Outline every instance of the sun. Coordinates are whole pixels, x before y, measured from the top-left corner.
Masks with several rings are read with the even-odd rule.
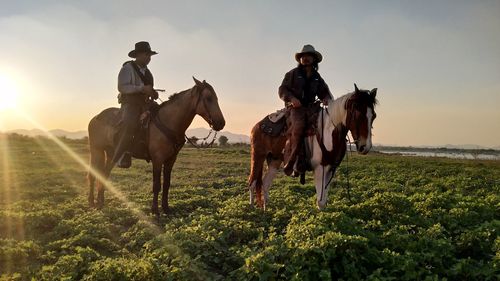
[[[18,91],[13,79],[8,76],[4,74],[0,73],[0,110],[16,109],[18,98]]]

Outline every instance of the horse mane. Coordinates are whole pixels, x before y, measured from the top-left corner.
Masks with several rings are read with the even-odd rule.
[[[168,97],[168,100],[165,101],[160,104],[160,107],[168,103],[176,101],[176,100],[182,96],[187,92],[197,87],[199,87],[200,86],[196,85],[193,87],[180,92],[176,93],[173,94]],[[203,86],[204,88],[208,88],[212,93],[216,93],[215,92],[212,86],[208,83],[204,81],[203,82]]]
[[[335,124],[339,124],[341,123],[346,124],[348,102],[357,102],[365,104],[369,107],[373,109],[378,104],[378,100],[368,93],[371,91],[365,90],[359,90],[357,93],[355,92],[348,93],[334,100],[329,107],[332,106],[332,112],[330,112],[332,121]]]
[[[330,113],[331,119],[334,124],[338,124],[343,123],[345,126],[347,116],[347,112],[346,107],[347,101],[351,98],[354,93],[348,93],[338,98],[333,100],[330,104],[328,108],[330,109],[331,107]]]
[[[369,107],[373,109],[378,103],[378,100],[371,95],[369,90],[359,90],[356,94],[356,92],[351,93],[352,95],[353,101],[365,104]]]
[[[192,89],[193,88],[190,88],[177,93],[171,94],[168,98],[168,100],[163,101],[159,106],[160,108],[175,101],[181,97],[186,93]]]

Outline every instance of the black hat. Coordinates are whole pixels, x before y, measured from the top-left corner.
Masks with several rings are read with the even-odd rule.
[[[136,57],[138,53],[145,52],[150,54],[151,55],[159,54],[156,52],[151,50],[151,48],[148,42],[144,41],[140,41],[140,42],[135,43],[135,49],[129,52],[128,56],[132,58],[134,58]]]
[[[317,63],[321,62],[322,60],[322,54],[315,50],[315,49],[312,45],[306,44],[308,45],[304,45],[302,51],[295,54],[295,58],[297,62],[300,62],[300,57],[304,55],[305,54],[312,54],[315,58]]]

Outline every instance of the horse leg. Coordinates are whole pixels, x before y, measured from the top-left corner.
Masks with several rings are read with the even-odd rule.
[[[94,196],[95,183],[96,179],[95,176],[93,176],[91,172],[88,172],[87,177],[89,188],[89,192],[88,201],[90,209],[95,207]]]
[[[89,184],[89,194],[88,199],[89,207],[94,208],[96,205],[94,199],[94,192],[95,186],[99,190],[101,185],[99,180],[94,173],[100,173],[104,170],[105,154],[104,150],[94,147],[90,147],[90,169],[87,176]]]
[[[250,198],[250,205],[253,206],[255,198],[258,206],[262,208],[262,183],[263,165],[265,156],[252,151],[251,160],[251,171],[248,182],[249,186]]]
[[[159,193],[161,189],[161,175],[163,163],[158,161],[153,160],[153,199],[152,203],[151,212],[159,217],[158,199]]]
[[[263,207],[265,211],[269,200],[269,190],[273,180],[275,178],[282,161],[281,159],[276,159],[269,157],[267,160],[268,165],[268,169],[264,177],[263,182]]]
[[[100,209],[104,206],[104,194],[106,183],[105,181],[107,180],[113,167],[114,163],[111,163],[111,159],[113,158],[113,153],[112,149],[105,149],[103,153],[103,157],[105,154],[105,156],[102,161],[101,168],[96,172],[99,172],[102,180],[98,180],[97,189],[97,202],[96,206],[99,210]]]
[[[166,161],[163,166],[163,182],[162,203],[162,207],[164,214],[167,214],[169,209],[168,200],[169,192],[171,177],[171,173],[175,160],[175,156],[174,159]]]
[[[323,210],[326,206],[328,197],[328,185],[331,178],[333,172],[330,168],[330,166],[317,165],[314,169],[314,179],[317,199],[316,203],[319,210]]]

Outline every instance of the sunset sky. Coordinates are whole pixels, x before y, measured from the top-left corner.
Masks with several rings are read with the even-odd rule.
[[[376,109],[378,117],[374,125],[374,143],[408,145],[476,144],[492,147],[500,144],[500,1],[206,1],[92,1],[2,1],[0,11],[0,130],[31,129],[32,125],[16,112],[23,111],[48,129],[85,130],[90,119],[105,108],[118,105],[116,100],[118,71],[136,41],[147,40],[157,53],[149,66],[155,78],[156,87],[166,89],[168,94],[159,94],[164,100],[172,93],[194,86],[191,76],[206,80],[214,86],[227,122],[225,130],[235,133],[249,134],[251,127],[265,115],[282,107],[276,91],[285,73],[296,65],[294,54],[305,44],[313,44],[324,56],[319,70],[335,97],[352,91],[354,81],[360,88],[371,89],[377,87],[380,104]],[[208,127],[204,121],[197,118],[191,127]]]

